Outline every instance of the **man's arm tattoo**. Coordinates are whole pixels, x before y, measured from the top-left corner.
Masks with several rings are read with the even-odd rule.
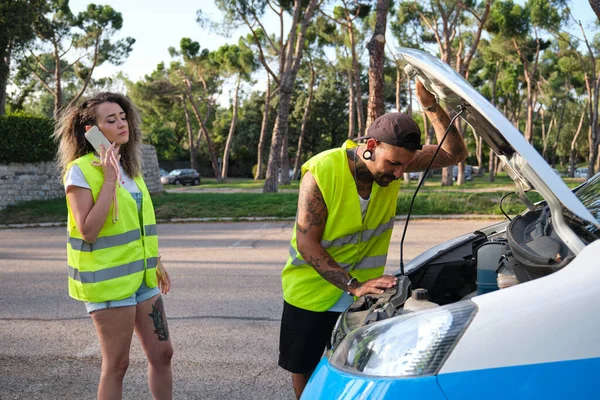
[[[309,190],[303,190],[301,194],[300,193],[301,198],[298,211],[298,215],[302,212],[304,218],[301,222],[299,217],[297,219],[297,230],[303,234],[306,234],[312,226],[320,226],[325,223],[326,215],[326,205],[318,186]]]
[[[326,280],[335,286],[345,291],[348,289],[349,274],[346,273],[324,249],[318,257],[308,256],[307,259],[308,263],[312,265],[315,270]]]

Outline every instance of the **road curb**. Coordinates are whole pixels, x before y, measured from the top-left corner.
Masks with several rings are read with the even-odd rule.
[[[246,222],[269,221],[294,221],[296,217],[209,217],[204,218],[180,218],[158,219],[156,223],[173,223],[224,222]],[[411,216],[411,220],[433,220],[448,219],[471,220],[494,219],[504,219],[505,217],[501,215],[486,215],[470,214],[466,215],[458,214],[450,214],[448,215],[415,215]],[[0,229],[14,229],[37,228],[59,227],[66,226],[66,222],[46,222],[44,223],[20,224],[0,224]],[[406,215],[394,217],[396,221],[401,221],[406,220]]]

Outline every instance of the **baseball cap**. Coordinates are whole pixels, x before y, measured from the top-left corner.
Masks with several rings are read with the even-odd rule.
[[[357,141],[371,138],[381,142],[396,146],[405,148],[409,150],[419,150],[423,148],[420,142],[420,137],[421,133],[419,127],[413,119],[409,115],[402,113],[396,112],[382,115],[375,120],[369,127],[365,135],[356,139]]]

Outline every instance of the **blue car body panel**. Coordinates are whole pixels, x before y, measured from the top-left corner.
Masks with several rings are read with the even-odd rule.
[[[323,357],[312,376],[302,396],[302,400],[314,400],[319,399],[336,400],[376,400],[420,398],[430,400],[447,400],[437,383],[435,375],[415,378],[381,378],[351,374],[332,367],[327,358]]]
[[[558,399],[600,399],[600,358],[585,359],[537,364],[488,369],[445,374],[438,375],[438,383],[449,400],[488,399],[521,399],[525,400]]]
[[[600,399],[600,358],[595,358],[500,368],[409,378],[384,378],[356,375],[337,369],[324,357],[316,368],[302,396],[303,400],[325,399],[330,400],[378,400],[420,398],[431,400],[479,400],[510,399],[537,400],[560,399]]]

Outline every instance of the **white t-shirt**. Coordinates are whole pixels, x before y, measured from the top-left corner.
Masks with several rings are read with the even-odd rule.
[[[360,203],[362,218],[364,220],[368,206],[368,205],[370,201],[370,195],[368,199],[365,199],[363,198],[359,195],[358,195]]]
[[[121,164],[119,164],[121,175],[121,180],[120,185],[129,192],[136,202],[138,210],[140,212],[142,201],[142,194],[135,181],[126,174]],[[90,187],[81,169],[76,165],[72,165],[72,167],[67,171],[65,181],[65,192],[69,186],[75,186],[90,189]]]
[[[350,305],[354,302],[353,296],[345,292],[340,298],[328,311],[337,312],[341,312],[345,311],[348,307]],[[368,199],[363,198],[359,195],[360,206],[361,210],[362,218],[364,220],[370,199],[370,195]]]

